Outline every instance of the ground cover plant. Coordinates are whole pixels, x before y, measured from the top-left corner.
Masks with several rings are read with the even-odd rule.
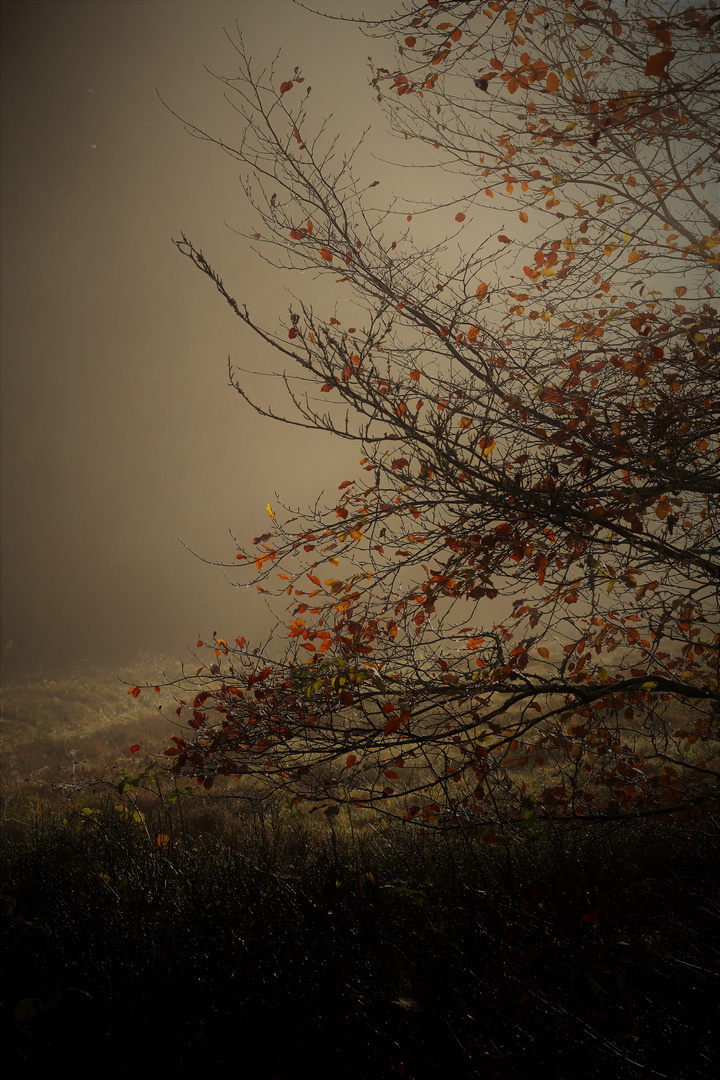
[[[526,827],[513,843],[493,845],[441,831],[429,835],[402,825],[354,831],[263,801],[233,826],[197,833],[173,830],[165,816],[120,814],[116,795],[110,802],[20,824],[4,819],[0,861],[2,888],[2,1012],[4,1059],[17,1067],[54,1063],[60,1056],[118,1077],[130,1067],[145,1076],[160,1068],[182,1078],[208,1067],[227,1069],[252,1061],[255,1076],[275,1080],[311,1061],[315,1073],[370,1080],[377,1077],[517,1077],[536,1067],[554,1076],[711,1077],[717,1048],[718,916],[717,821],[706,815],[662,826],[642,820],[593,831]]]

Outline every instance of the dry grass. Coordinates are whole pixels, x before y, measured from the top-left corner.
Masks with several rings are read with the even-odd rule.
[[[139,741],[158,751],[166,744],[169,734],[167,720],[158,713],[156,705],[172,706],[172,693],[164,689],[151,700],[147,693],[135,699],[127,693],[128,683],[160,680],[162,669],[172,672],[179,666],[173,659],[142,657],[138,664],[126,669],[93,668],[81,674],[4,678],[0,701],[0,751],[2,758],[0,793],[6,802],[53,798],[53,786],[75,776],[110,776],[129,763],[129,745]]]

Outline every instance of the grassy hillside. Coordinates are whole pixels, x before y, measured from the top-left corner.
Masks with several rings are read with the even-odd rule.
[[[610,824],[592,829],[521,823],[490,845],[479,836],[442,833],[341,814],[334,822],[276,801],[184,798],[117,791],[117,769],[127,765],[131,741],[164,746],[168,729],[141,698],[134,702],[109,674],[4,686],[4,809],[0,825],[0,1008],[3,1056],[17,1067],[50,1066],[64,1059],[110,1074],[192,1076],[202,1067],[274,1080],[297,1072],[364,1080],[402,1075],[420,1080],[451,1077],[516,1078],[539,1068],[556,1077],[710,1078],[717,1046],[720,957],[718,815],[711,804],[683,819]],[[91,793],[49,783],[72,784],[72,760],[106,780]]]

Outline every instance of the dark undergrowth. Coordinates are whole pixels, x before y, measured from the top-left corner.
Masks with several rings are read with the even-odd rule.
[[[0,850],[3,1058],[19,1068],[70,1065],[109,1076],[190,1077],[202,1069],[263,1080],[308,1075],[356,1080],[455,1078],[588,1077],[696,1078],[714,1075],[719,1024],[720,880],[718,816],[707,810],[686,821],[613,823],[591,830],[529,824],[491,846],[456,835],[426,835],[411,826],[350,830],[270,807],[203,832],[167,832],[167,821],[140,820],[111,804],[3,821]]]

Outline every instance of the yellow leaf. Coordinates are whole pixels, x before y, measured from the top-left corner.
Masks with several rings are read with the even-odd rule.
[[[629,254],[628,259],[628,263],[632,264],[642,259],[644,254],[634,251]]]
[[[622,238],[624,243],[627,244],[631,238],[631,233],[627,228],[623,230]]]
[[[269,501],[266,506],[266,510],[269,516],[273,519],[275,519],[275,515],[271,507],[271,505]]]

